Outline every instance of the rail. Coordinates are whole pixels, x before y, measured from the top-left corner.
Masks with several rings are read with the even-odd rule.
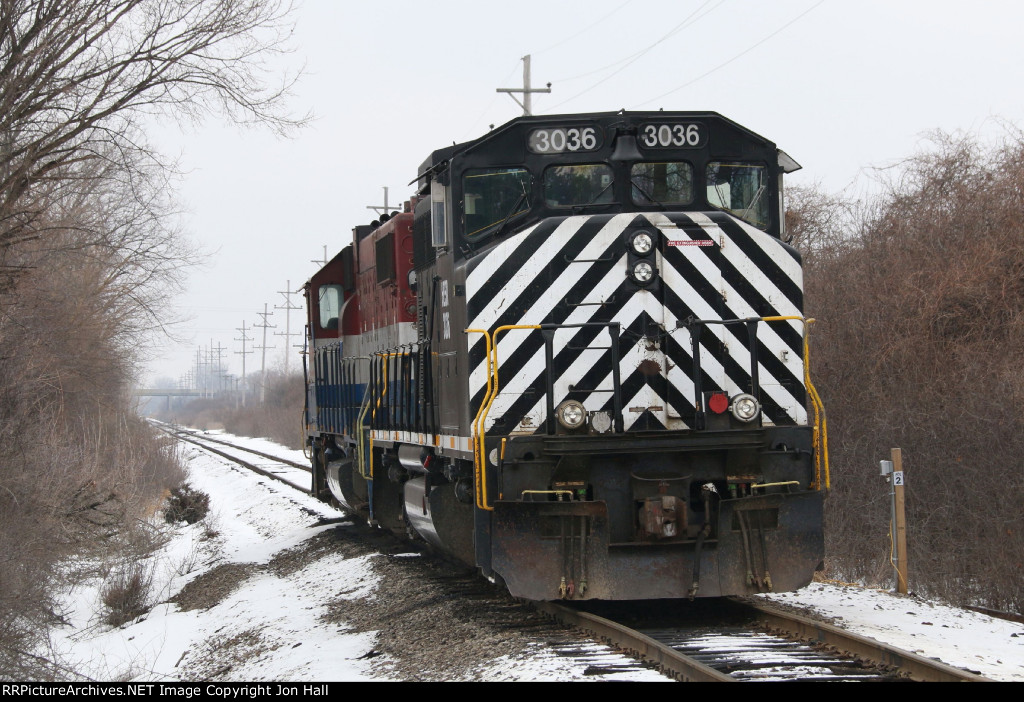
[[[227,452],[222,451],[207,444],[207,437],[198,437],[183,431],[165,427],[159,427],[164,431],[178,440],[193,444],[203,450],[219,456],[262,476],[282,483],[307,494],[312,494],[312,490],[301,486],[269,470],[264,469]],[[249,449],[222,441],[216,442],[240,450],[255,453]],[[293,465],[289,462],[274,456],[273,460],[286,465]],[[302,465],[301,470],[310,470]]]
[[[745,602],[746,606],[755,611],[758,621],[765,627],[782,630],[792,635],[842,650],[881,665],[886,665],[898,668],[913,680],[933,682],[986,682],[991,680],[980,675],[963,670],[932,659],[879,642],[873,639],[855,634],[826,623],[815,621],[801,615],[781,611],[762,605]]]
[[[242,446],[226,441],[218,439],[205,435],[199,437],[195,431],[177,429],[177,435],[197,438],[205,442],[210,442],[219,444],[284,464],[308,472],[312,470],[310,465],[303,464],[252,448]],[[169,433],[173,430],[165,429],[163,430]]]
[[[979,675],[843,630],[838,627],[743,600],[727,598],[733,604],[750,612],[753,621],[757,626],[789,639],[801,640],[826,647],[868,661],[886,671],[897,670],[902,679],[927,682],[985,682],[990,680]],[[727,674],[686,653],[633,628],[602,616],[554,602],[530,602],[534,607],[563,623],[589,632],[619,648],[633,653],[679,680],[706,682],[736,682],[739,678]],[[795,680],[802,679],[801,662],[797,660],[792,664],[796,671]],[[743,657],[740,653],[736,659],[730,657],[730,667]]]

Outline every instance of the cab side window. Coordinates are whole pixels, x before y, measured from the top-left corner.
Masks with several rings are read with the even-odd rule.
[[[342,298],[342,290],[341,285],[333,284],[328,285],[321,285],[318,292],[319,322],[321,328],[325,330],[334,330],[338,329]]]

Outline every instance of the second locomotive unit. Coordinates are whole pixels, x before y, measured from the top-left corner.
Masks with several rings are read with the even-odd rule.
[[[783,241],[782,175],[800,167],[773,143],[716,113],[660,111],[521,117],[472,141],[435,150],[418,170],[415,194],[400,211],[354,230],[352,239],[306,286],[310,359],[306,416],[316,494],[393,531],[423,539],[528,599],[642,599],[720,596],[796,589],[808,583],[823,557],[822,515],[827,473],[818,421],[823,416],[807,372],[800,254]]]

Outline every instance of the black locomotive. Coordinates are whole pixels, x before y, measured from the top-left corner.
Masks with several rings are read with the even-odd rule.
[[[313,491],[384,528],[419,538],[504,582],[513,595],[531,599],[641,599],[731,595],[798,588],[808,583],[823,556],[822,507],[827,478],[822,411],[807,372],[800,256],[782,240],[782,176],[800,167],[772,143],[714,112],[620,112],[517,118],[471,142],[438,149],[420,166],[414,196],[397,212],[354,230],[351,241],[306,284],[310,357],[306,422],[313,455]]]

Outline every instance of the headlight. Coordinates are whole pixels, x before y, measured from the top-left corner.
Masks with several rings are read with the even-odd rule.
[[[576,429],[583,425],[586,419],[586,411],[582,404],[576,401],[568,400],[559,405],[556,411],[556,416],[559,423],[568,430]]]
[[[735,418],[744,422],[749,422],[755,419],[758,415],[760,411],[760,405],[757,399],[751,395],[747,394],[741,394],[734,397],[732,401],[732,413]]]
[[[639,255],[644,255],[650,252],[653,247],[653,240],[650,234],[645,231],[640,231],[633,236],[631,243],[634,252]]]
[[[654,275],[654,267],[649,261],[640,261],[634,265],[632,273],[635,280],[641,284],[645,284],[651,281]]]

